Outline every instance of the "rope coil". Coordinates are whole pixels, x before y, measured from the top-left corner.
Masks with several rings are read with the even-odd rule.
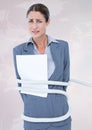
[[[88,87],[92,87],[92,84],[90,83],[89,83],[82,81],[74,79],[72,79],[68,82],[50,81],[35,81],[23,80],[17,79],[18,83],[30,84],[34,85],[32,84],[41,84],[54,85],[58,86],[58,85],[62,87],[63,86],[70,86],[72,82],[75,83],[82,85],[84,85]],[[66,114],[62,116],[50,118],[37,118],[31,117],[24,115],[22,115],[22,119],[29,122],[57,122],[65,120],[70,117],[71,113],[70,110],[70,106]],[[36,89],[28,87],[18,87],[18,89],[21,93],[26,94],[31,94],[32,92],[43,93],[53,93],[62,94],[66,96],[67,98],[67,94],[66,92],[62,90],[52,89],[41,89],[43,88],[39,89]]]
[[[23,115],[21,116],[23,120],[30,122],[56,122],[65,120],[70,117],[71,113],[70,115],[70,107],[66,114],[58,117],[44,118],[39,118],[29,117],[25,115]],[[20,93],[27,94],[31,95],[33,93],[31,92],[44,93],[54,93],[61,94],[62,96],[62,94],[67,97],[67,93],[66,92],[62,90],[50,89],[44,89],[40,88],[42,89],[38,89],[27,87],[18,87],[18,91],[19,89]],[[42,84],[57,85],[61,85],[66,86],[70,84],[68,82],[64,82],[52,81],[35,81],[21,80],[18,79],[18,81],[17,79],[18,83],[24,83],[25,85],[28,84]]]

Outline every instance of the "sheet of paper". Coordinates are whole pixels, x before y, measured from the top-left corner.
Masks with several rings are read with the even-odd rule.
[[[40,81],[38,80],[43,80],[47,81],[48,80],[47,67],[47,55],[45,54],[43,55],[17,55],[16,58],[17,62],[17,66],[18,72],[22,80],[31,80],[29,81],[33,80]],[[42,85],[38,84],[40,85],[36,84],[38,85],[28,84],[24,84],[23,82],[22,87],[28,87],[36,89],[48,89],[48,85]],[[30,94],[37,96],[47,97],[47,93],[46,93],[30,92]]]

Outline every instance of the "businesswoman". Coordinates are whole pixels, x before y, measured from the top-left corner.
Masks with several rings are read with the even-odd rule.
[[[50,16],[48,8],[44,5],[40,3],[36,3],[38,4],[33,4],[28,10],[26,15],[28,20],[28,26],[31,36],[31,37],[28,41],[17,46],[13,48],[14,62],[15,70],[17,79],[21,79],[21,75],[19,75],[17,67],[16,56],[17,55],[42,55],[47,54],[48,72],[48,80],[54,81],[67,82],[69,81],[69,71],[70,67],[69,58],[69,51],[68,44],[66,41],[62,40],[58,40],[47,35],[46,33],[46,29],[47,27],[50,23]],[[69,111],[69,107],[66,95],[65,94],[61,94],[56,92],[57,93],[48,93],[48,96],[45,98],[29,94],[21,93],[20,93],[23,100],[24,106],[24,117],[23,115],[24,123],[24,130],[71,130],[71,117]],[[62,85],[48,85],[48,88],[53,91],[54,90],[58,90],[62,92],[66,93],[67,87],[68,86]],[[21,83],[20,82],[17,86],[22,87]]]

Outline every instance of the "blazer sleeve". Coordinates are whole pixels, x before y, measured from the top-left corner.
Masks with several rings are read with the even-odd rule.
[[[15,71],[16,77],[17,79],[21,79],[18,73],[17,67],[16,56],[16,55],[20,55],[20,53],[19,49],[15,47],[14,49],[13,47],[13,58]],[[18,83],[18,86],[21,86],[21,83]]]
[[[65,45],[64,56],[64,77],[63,75],[64,79],[63,77],[64,82],[68,82],[70,79],[70,62],[69,49],[69,48],[67,41]]]

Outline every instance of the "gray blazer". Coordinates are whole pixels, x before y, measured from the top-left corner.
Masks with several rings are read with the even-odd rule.
[[[63,115],[68,111],[68,104],[67,99],[64,95],[54,94],[48,94],[48,96],[47,98],[43,98],[31,95],[21,94],[23,100],[24,106],[24,115],[34,117],[55,117]],[[58,40],[58,42],[53,43],[55,44],[50,44],[50,48],[52,57],[55,64],[55,69],[53,73],[49,79],[49,80],[60,81],[65,81],[65,82],[69,81],[70,69],[69,52],[68,44],[67,42],[62,40]],[[16,75],[17,78],[20,79],[20,77],[17,70],[16,59],[16,55],[33,55],[33,45],[31,42],[27,42],[22,44],[21,44],[17,46],[13,49],[14,63]],[[31,123],[24,121],[24,128],[26,128],[28,130],[32,128],[32,129],[39,128],[39,129],[42,128],[42,129],[48,127],[49,125],[58,126],[63,125],[71,121],[71,117],[66,120],[60,122],[52,123]],[[49,85],[49,88],[52,89],[61,89],[65,91],[66,91],[67,86],[61,86]],[[21,84],[18,85],[21,86]]]

